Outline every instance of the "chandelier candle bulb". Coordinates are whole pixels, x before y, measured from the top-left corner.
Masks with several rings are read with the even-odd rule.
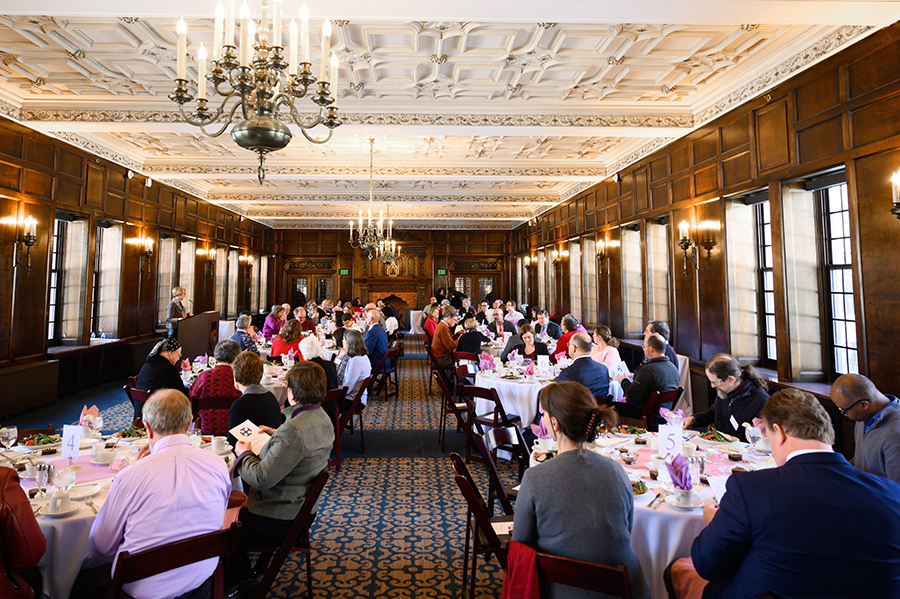
[[[679,225],[679,238],[685,240],[689,238],[689,226],[687,222],[683,220]]]
[[[353,231],[353,221],[351,220],[349,221],[350,231],[350,239],[351,243],[353,239],[352,233]]]
[[[30,216],[25,218],[24,223],[24,235],[34,237],[36,236],[36,228],[37,220]]]
[[[320,69],[320,81],[327,81],[327,71],[329,56],[330,45],[332,30],[330,22],[327,18],[322,28],[322,42],[321,51],[322,53]]]
[[[268,5],[268,0],[261,0],[261,18],[258,29],[259,37],[259,42],[267,41],[268,25],[267,13]]]
[[[206,74],[207,52],[202,42],[198,50],[198,79],[197,83],[198,87],[198,99],[206,99],[206,82],[205,78]]]
[[[240,66],[249,66],[251,54],[251,40],[249,22],[249,9],[245,0],[240,7],[241,30],[240,53]]]
[[[234,46],[235,42],[235,21],[234,4],[235,0],[226,0],[225,9],[225,45]],[[223,54],[219,54],[216,58],[221,59]]]
[[[894,204],[900,204],[900,170],[896,171],[891,178],[891,182],[893,201]]]
[[[282,0],[274,0],[273,8],[272,46],[282,47]]]
[[[363,229],[363,212],[361,208],[359,211],[359,231],[361,232]]]
[[[222,31],[224,15],[225,10],[221,2],[216,7],[215,12],[213,46],[213,60],[220,60],[222,57]]]
[[[333,100],[332,102],[332,106],[336,106],[337,98],[337,89],[339,65],[338,59],[335,53],[332,53],[330,63],[331,72],[330,85],[330,89]]]
[[[308,22],[309,20],[308,11],[305,4],[303,4],[300,10],[300,17],[301,23],[300,32],[301,62],[306,63],[310,63],[309,52],[309,33]]]
[[[186,35],[187,29],[183,18],[180,18],[176,26],[177,38],[177,78],[184,80],[186,79]]]
[[[292,18],[289,28],[290,41],[289,44],[289,75],[297,75],[297,38],[298,30],[295,22]]]

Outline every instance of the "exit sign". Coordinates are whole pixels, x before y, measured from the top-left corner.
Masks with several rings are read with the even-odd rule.
[[[349,276],[349,269],[339,269],[339,275],[342,276]]]
[[[446,276],[447,274],[447,270],[445,269],[439,269],[441,268],[437,269],[437,274],[440,276]]]

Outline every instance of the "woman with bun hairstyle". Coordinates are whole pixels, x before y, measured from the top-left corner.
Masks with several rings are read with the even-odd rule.
[[[596,345],[592,349],[591,356],[593,360],[606,366],[612,373],[615,366],[622,361],[618,352],[619,340],[613,336],[609,327],[604,325],[598,325],[593,328],[593,340]]]

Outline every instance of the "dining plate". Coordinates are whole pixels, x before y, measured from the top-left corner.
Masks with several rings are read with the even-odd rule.
[[[666,502],[674,507],[684,510],[689,510],[697,508],[702,507],[703,503],[702,499],[698,497],[694,496],[692,499],[692,506],[689,507],[681,505],[676,502],[675,496],[669,495],[665,499]]]
[[[76,485],[69,493],[71,499],[78,500],[93,496],[99,493],[102,489],[100,485],[95,483],[89,483],[91,484]]]
[[[211,443],[207,449],[209,449],[208,450],[218,454],[218,455],[222,455],[230,453],[234,448],[231,444],[227,444],[225,448],[220,451],[217,451],[213,450]]]
[[[33,446],[16,445],[11,450],[30,452],[37,451],[45,449],[54,448],[59,448],[62,444],[62,440],[53,443]]]
[[[742,445],[736,443],[734,444],[718,444],[712,448],[716,450],[725,453],[745,453],[750,452],[748,448]]]
[[[55,518],[59,518],[67,516],[72,514],[79,510],[82,504],[76,503],[71,504],[70,509],[62,512],[49,512],[50,504],[46,502],[38,511],[39,514],[48,517]]]
[[[92,458],[91,461],[92,464],[100,466],[109,466],[112,462],[114,460],[104,461],[100,461],[96,458]]]

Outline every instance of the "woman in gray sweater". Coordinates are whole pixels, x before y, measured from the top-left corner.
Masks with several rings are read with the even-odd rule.
[[[558,443],[558,456],[525,471],[516,503],[513,540],[552,554],[612,566],[627,565],[634,598],[647,599],[650,594],[637,557],[631,545],[631,534],[634,510],[632,488],[628,477],[621,465],[609,458],[585,449],[585,444],[597,437],[601,424],[612,429],[617,419],[614,409],[607,406],[597,406],[589,391],[578,382],[564,382],[549,385],[541,391],[540,399],[544,414],[544,425]],[[542,583],[541,596],[557,599],[596,598],[603,595],[564,585]]]

